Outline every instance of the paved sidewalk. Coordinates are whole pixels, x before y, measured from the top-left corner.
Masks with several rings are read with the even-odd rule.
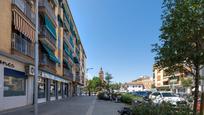
[[[69,99],[65,100],[51,102],[40,104],[39,105],[39,115],[118,115],[117,110],[118,110],[124,106],[124,104],[107,101],[105,101],[97,100],[95,96],[82,96],[80,97],[73,97],[72,99],[68,100]],[[0,112],[0,115],[33,115],[33,106],[25,106],[27,107],[23,107],[6,111]]]

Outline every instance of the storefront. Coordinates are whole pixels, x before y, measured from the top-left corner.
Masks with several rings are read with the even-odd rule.
[[[68,96],[68,81],[64,79],[59,77],[43,71],[39,71],[38,90],[38,101],[39,103],[49,101],[60,100],[58,99],[67,98]]]
[[[0,111],[17,107],[19,107],[27,105],[32,104],[32,96],[33,90],[29,90],[32,88],[32,84],[29,83],[32,81],[32,77],[26,75],[25,69],[25,65],[24,64],[14,60],[8,58],[3,56],[0,56]]]

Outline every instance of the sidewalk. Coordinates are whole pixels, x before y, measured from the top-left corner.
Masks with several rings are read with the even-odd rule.
[[[74,113],[76,109],[75,107],[81,105],[80,103],[83,102],[85,102],[85,98],[87,100],[86,103],[87,105],[90,99],[91,100],[94,98],[92,97],[86,97],[88,98],[80,97],[72,97],[71,99],[67,99],[55,101],[44,103],[38,104],[38,107],[39,115],[69,115],[66,113]],[[34,114],[33,110],[33,106],[31,105],[23,107],[22,107],[5,111],[0,112],[0,115],[32,115]],[[68,114],[70,115],[74,115],[76,114]],[[76,115],[77,115],[81,115],[77,113]],[[84,107],[87,108],[89,107]]]
[[[80,96],[78,97],[74,97],[70,99],[55,101],[39,104],[39,115],[118,115],[117,110],[118,110],[125,106],[124,104],[120,103],[114,103],[116,102],[98,100],[97,101],[96,96]],[[32,115],[34,114],[33,110],[33,106],[26,106],[19,108],[0,112],[0,115]]]

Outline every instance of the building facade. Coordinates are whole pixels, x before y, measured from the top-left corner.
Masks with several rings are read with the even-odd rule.
[[[160,69],[154,68],[153,73],[154,86],[159,90],[164,90],[171,91],[177,93],[187,92],[188,93],[190,92],[188,88],[187,90],[189,91],[184,91],[186,90],[182,85],[182,84],[181,80],[184,79],[192,77],[190,75],[186,73],[176,72],[174,74],[170,75],[165,72],[165,69]]]
[[[153,82],[152,78],[147,76],[140,76],[138,79],[134,80],[131,82],[125,84],[125,85],[127,92],[142,91],[147,90],[151,90]]]
[[[39,103],[71,97],[74,95],[80,94],[80,90],[84,84],[86,65],[86,55],[69,7],[67,0],[39,0],[39,35],[39,68],[38,91],[38,101]],[[35,23],[36,19],[35,14],[35,0],[0,0],[0,8],[5,10],[0,13],[1,18],[0,21],[0,69],[0,111],[17,107],[33,104],[33,91],[34,69],[34,51]]]

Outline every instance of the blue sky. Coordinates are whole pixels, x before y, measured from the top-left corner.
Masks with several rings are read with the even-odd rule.
[[[87,66],[95,69],[88,71],[89,79],[94,75],[98,75],[99,67],[103,67],[104,71],[112,74],[115,82],[126,82],[131,81],[135,79],[141,75],[147,75],[152,76],[152,65],[154,61],[154,54],[150,52],[152,48],[151,44],[158,42],[158,37],[160,33],[161,19],[160,17],[162,12],[161,6],[162,4],[162,0],[69,0],[70,8],[80,35],[81,40],[84,46],[87,56]]]

